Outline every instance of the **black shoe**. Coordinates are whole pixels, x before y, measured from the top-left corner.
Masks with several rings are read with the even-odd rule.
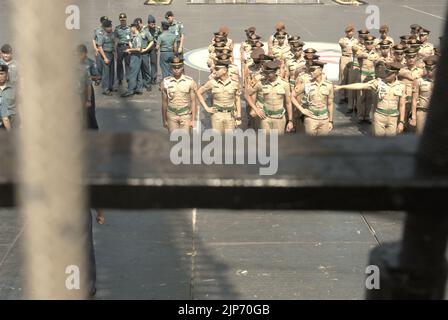
[[[111,96],[114,94],[110,91],[106,91],[102,93],[104,94],[102,95]]]
[[[369,119],[364,119],[364,122],[368,124],[372,124],[372,121]]]
[[[143,95],[143,92],[141,91],[136,91],[135,94],[138,95]]]
[[[363,124],[364,123],[364,119],[358,119],[358,124]]]
[[[134,95],[135,94],[127,92],[123,94],[120,96],[124,98],[130,97]]]
[[[354,110],[352,109],[348,109],[346,112],[346,114],[353,114]]]
[[[152,90],[152,86],[149,86],[145,89],[149,92],[153,91]]]

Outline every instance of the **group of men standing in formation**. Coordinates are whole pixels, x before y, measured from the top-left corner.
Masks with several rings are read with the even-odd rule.
[[[156,20],[153,15],[148,15],[147,24],[143,24],[143,18],[135,18],[131,24],[127,24],[127,16],[124,12],[119,15],[119,24],[113,30],[113,23],[108,17],[104,16],[100,19],[101,26],[94,30],[92,43],[101,80],[102,94],[110,96],[119,89],[115,85],[115,77],[119,88],[123,85],[123,81],[127,80],[127,90],[121,97],[128,97],[143,94],[144,89],[151,91],[153,85],[157,84],[158,60],[158,55],[160,51],[160,65],[163,79],[171,74],[169,63],[170,59],[174,56],[182,55],[185,38],[183,24],[175,20],[173,12],[168,11],[165,16],[166,20],[162,22],[160,27],[156,26]]]
[[[279,22],[275,28],[275,32],[268,40],[266,49],[254,26],[245,30],[247,40],[241,44],[240,56],[241,68],[234,64],[234,42],[229,37],[229,29],[225,26],[216,32],[209,46],[209,56],[207,62],[210,69],[209,80],[199,89],[193,79],[183,74],[183,60],[176,56],[171,62],[173,75],[164,79],[161,86],[162,92],[163,125],[170,130],[192,128],[197,115],[196,98],[211,117],[212,128],[222,132],[227,129],[234,129],[241,124],[241,96],[245,99],[248,118],[248,127],[256,129],[277,130],[280,135],[303,128],[307,135],[327,135],[333,128],[335,92],[339,92],[340,103],[347,103],[348,114],[356,113],[359,123],[373,124],[372,133],[376,136],[392,136],[404,131],[413,132],[415,127],[420,134],[423,129],[433,87],[434,78],[440,50],[428,42],[430,31],[418,25],[411,25],[411,34],[402,36],[399,45],[389,36],[389,28],[385,25],[380,28],[380,38],[373,37],[367,29],[360,30],[358,39],[354,37],[355,28],[351,25],[345,29],[346,35],[339,42],[342,52],[340,63],[340,84],[334,85],[328,81],[324,71],[325,62],[321,61],[317,50],[305,46],[300,37],[288,34],[284,23]]]

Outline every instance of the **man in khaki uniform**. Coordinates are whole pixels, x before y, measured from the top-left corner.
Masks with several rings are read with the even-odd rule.
[[[424,77],[415,80],[413,86],[412,116],[410,121],[411,125],[416,126],[417,130],[417,134],[422,134],[425,125],[427,114],[434,85],[434,82],[436,73],[436,69],[438,58],[437,56],[431,56],[424,59],[426,73]]]
[[[323,79],[323,68],[326,63],[318,61],[313,61],[313,63],[309,68],[312,78],[310,82],[305,83],[303,96],[300,101],[297,98],[298,95],[296,90],[293,92],[292,101],[294,105],[305,117],[304,121],[305,131],[307,135],[318,136],[328,135],[333,129],[334,101],[334,92],[332,83]]]
[[[421,60],[422,59],[435,55],[434,54],[434,45],[430,43],[429,42],[429,36],[431,32],[428,29],[422,28],[420,32],[420,38],[421,46],[418,53]]]
[[[228,68],[231,63],[230,60],[217,60],[215,67],[215,78],[208,81],[197,91],[198,98],[205,111],[211,114],[211,121],[213,129],[223,133],[227,130],[234,130],[238,122],[241,122],[241,110],[240,91],[239,84],[231,79]],[[204,99],[204,93],[210,91],[212,96],[213,106],[209,107]]]
[[[348,90],[370,90],[377,94],[377,103],[373,118],[373,136],[394,136],[402,132],[404,128],[405,110],[404,86],[397,78],[398,73],[403,66],[398,63],[394,62],[386,64],[385,75],[384,80],[378,78],[365,83],[360,83],[340,86],[336,86],[334,90],[339,90],[343,89]]]
[[[306,68],[306,61],[303,54],[303,50],[304,42],[299,42],[291,47],[293,58],[286,60],[284,79],[288,79],[292,89],[295,87],[296,80],[298,76],[300,71]]]
[[[376,50],[374,45],[375,37],[370,35],[365,37],[365,50],[360,49],[357,53],[358,59],[361,59],[361,82],[366,83],[376,78],[375,69],[376,64],[380,57]],[[370,90],[366,90],[360,92],[357,108],[358,122],[360,123],[364,122],[371,123],[370,117],[370,113],[374,106],[374,98]]]
[[[282,61],[284,64],[285,60],[285,57],[289,54],[291,50],[290,46],[286,41],[287,33],[282,31],[280,31],[274,35],[276,40],[277,40],[276,44],[273,45],[271,49],[272,53],[272,57],[273,56],[278,60]]]
[[[392,55],[391,51],[391,47],[392,43],[388,40],[384,40],[378,44],[380,55],[380,56],[376,64],[376,77],[381,77],[384,73],[386,63],[390,63],[394,62],[394,58]]]
[[[265,77],[254,86],[246,91],[246,100],[249,105],[261,120],[260,123],[260,128],[265,130],[269,133],[273,130],[277,131],[279,135],[283,135],[285,131],[290,132],[294,129],[293,124],[293,117],[291,99],[291,92],[289,84],[278,76],[277,72],[280,67],[280,62],[278,61],[269,61],[264,64]],[[256,104],[256,95],[262,94],[264,103],[262,111]]]
[[[380,42],[384,41],[388,41],[391,42],[391,46],[394,46],[395,44],[395,43],[393,38],[389,36],[389,26],[387,25],[382,25],[379,30],[380,34],[380,38],[376,39],[374,43],[377,49],[379,49],[379,46]]]
[[[196,99],[197,83],[190,77],[184,75],[184,65],[183,60],[175,56],[171,61],[171,68],[173,76],[167,77],[161,82],[162,102],[162,117],[164,127],[168,129],[170,133],[178,129],[189,130],[193,128],[197,112]]]
[[[339,40],[339,44],[341,48],[342,54],[339,65],[339,85],[348,84],[349,71],[352,66],[353,60],[353,47],[359,44],[359,42],[354,36],[354,32],[355,28],[352,26],[348,26],[345,30],[346,36]],[[340,93],[340,98],[339,98],[341,102],[348,102],[348,97],[346,92],[343,89]]]
[[[416,39],[420,40],[419,38],[420,32],[422,28],[423,27],[417,24],[412,24],[410,27],[410,35],[414,36]]]
[[[418,50],[411,48],[406,50],[406,65],[400,70],[399,75],[399,79],[405,86],[405,97],[406,101],[405,114],[405,126],[406,130],[413,130],[410,126],[409,119],[411,115],[412,106],[413,84],[415,80],[421,78],[424,74],[424,70],[418,67],[417,64]]]
[[[276,32],[275,33],[274,35],[271,35],[268,40],[268,55],[272,56],[273,55],[272,50],[273,46],[278,44],[278,41],[275,36],[276,33],[281,32],[287,33],[286,32],[286,27],[284,23],[282,22],[278,22],[275,27]]]
[[[397,44],[399,45],[395,45],[392,49],[393,49],[393,55],[394,61],[392,62],[396,62],[401,64],[404,65],[406,64],[405,51],[407,48],[401,44]]]

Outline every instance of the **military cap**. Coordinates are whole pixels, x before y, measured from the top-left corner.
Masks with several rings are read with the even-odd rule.
[[[284,23],[282,22],[278,22],[275,27],[276,30],[284,30],[286,27]]]
[[[254,60],[260,60],[261,56],[265,54],[264,50],[260,48],[257,48],[253,50],[251,54],[251,58]]]
[[[315,60],[314,60],[310,66],[310,68],[314,69],[317,68],[325,68],[323,67],[327,64],[326,63],[321,61]]]
[[[295,43],[300,41],[301,37],[299,36],[289,36],[288,38],[288,42],[291,43]]]
[[[102,27],[107,28],[112,27],[112,21],[108,20],[105,20],[104,22],[103,20]]]
[[[213,43],[213,45],[215,48],[226,47],[226,42],[220,41],[216,41],[218,42]]]
[[[254,34],[253,33],[250,37],[251,40],[257,40],[261,39],[261,36]]]
[[[280,65],[278,60],[273,60],[275,61],[268,61],[264,63],[264,67],[266,71],[275,71],[279,69],[281,65],[281,63],[280,61]]]
[[[0,72],[5,72],[7,73],[9,68],[8,65],[4,64],[0,64]]]
[[[174,15],[172,11],[167,11],[165,15],[165,18],[169,17],[173,17]]]
[[[144,22],[143,21],[142,18],[138,17],[140,18],[135,18],[134,21],[134,23],[140,24]]]
[[[419,34],[422,35],[428,35],[432,32],[431,31],[425,28],[421,28]]]
[[[287,34],[285,31],[279,31],[275,33],[274,36],[277,39],[286,38]]]
[[[230,31],[228,27],[226,26],[222,26],[221,28],[220,26],[219,32],[223,34],[223,35],[227,35]]]
[[[219,54],[227,54],[232,56],[233,54],[231,50],[229,49],[231,48],[226,47],[222,47],[220,48],[216,48],[216,51],[219,51]]]
[[[358,31],[358,34],[361,35],[366,35],[370,34],[369,30],[365,29],[362,29]]]
[[[220,53],[216,55],[217,59],[222,60],[230,60],[231,56],[230,54],[224,53]]]
[[[401,44],[398,44],[394,46],[393,47],[394,52],[400,53],[404,53],[404,51],[405,51],[407,47]]]
[[[100,21],[101,25],[104,21],[109,20],[111,20],[106,16],[102,16],[100,19]]]
[[[355,27],[351,25],[349,27],[348,25],[345,29],[345,33],[351,32],[355,30]]]
[[[389,31],[389,26],[387,25],[382,25],[379,30],[381,34],[382,30],[384,32]]]
[[[220,34],[214,36],[215,43],[216,42],[222,42],[226,43],[227,41],[227,37],[222,35],[218,35]]]
[[[399,72],[404,66],[400,63],[396,62],[392,62],[390,63],[386,63],[385,66],[385,70],[390,73],[395,72]]]
[[[123,20],[128,18],[127,17],[126,13],[120,13],[119,16],[119,20]]]
[[[244,30],[247,34],[254,33],[256,32],[256,28],[254,27],[249,27],[248,29]]]
[[[416,39],[410,39],[408,43],[408,47],[409,46],[412,48],[420,48],[420,47],[423,43],[420,41]]]
[[[434,56],[430,56],[423,59],[424,64],[425,62],[425,67],[432,69],[434,69],[436,66],[438,62],[439,57],[436,55],[432,55]]]
[[[183,66],[184,64],[184,60],[181,58],[176,56],[170,59],[170,65],[173,66]]]
[[[413,24],[409,27],[414,30],[421,29],[422,27],[420,25],[416,24]]]
[[[12,49],[11,45],[7,44],[4,44],[1,48],[1,50],[0,48],[1,53],[7,54],[11,54],[13,50]]]
[[[313,53],[313,54],[317,53],[317,50],[313,48],[306,48],[308,49],[304,50],[304,53],[309,54],[309,53]]]
[[[404,42],[407,42],[412,39],[414,38],[415,40],[415,36],[413,35],[403,35],[399,37],[401,38],[400,39]]]
[[[390,40],[384,40],[379,43],[380,48],[385,49],[390,48],[392,43]]]
[[[301,41],[297,41],[299,42],[293,42],[291,47],[294,48],[303,48],[305,45],[305,43]]]
[[[437,48],[434,48],[435,55],[440,56],[441,56],[441,52],[440,48],[436,47]]]
[[[377,38],[371,35],[367,35],[365,38],[365,43],[368,44],[373,44],[373,43],[375,40]]]
[[[417,56],[418,54],[418,50],[415,48],[409,48],[405,51],[406,57],[412,58]]]
[[[156,20],[154,16],[153,15],[149,15],[148,18],[148,23],[156,23]]]

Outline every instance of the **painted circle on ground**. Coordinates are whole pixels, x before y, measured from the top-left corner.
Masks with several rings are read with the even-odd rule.
[[[339,44],[318,42],[307,42],[304,49],[313,48],[317,50],[320,57],[320,60],[327,63],[325,66],[324,71],[326,74],[329,81],[337,82],[339,75],[339,62],[341,55],[341,50]],[[200,48],[187,52],[185,55],[185,63],[190,67],[200,71],[209,72],[210,71],[207,65],[208,53],[208,48]],[[234,49],[235,64],[241,67],[240,56],[240,44],[235,44]],[[267,43],[265,43],[265,48],[267,48]]]

